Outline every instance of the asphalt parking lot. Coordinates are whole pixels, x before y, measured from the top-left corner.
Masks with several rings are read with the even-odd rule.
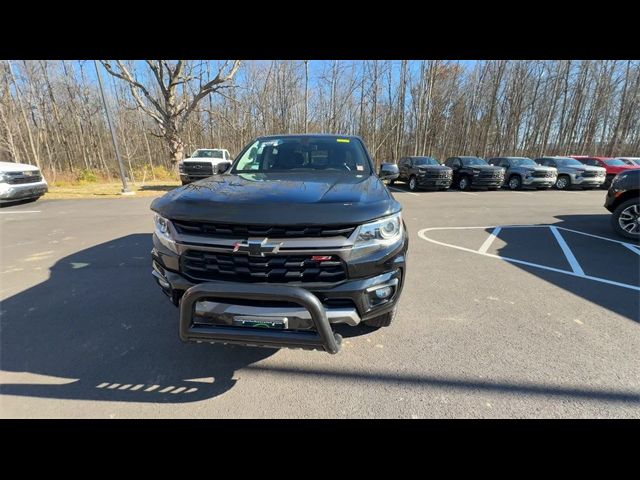
[[[410,238],[408,275],[395,324],[377,331],[345,328],[343,350],[335,356],[319,352],[181,343],[177,329],[178,312],[157,287],[150,274],[151,231],[150,197],[102,200],[46,200],[0,209],[1,250],[0,417],[190,417],[298,417],[452,418],[463,417],[640,417],[640,248],[612,234],[608,213],[603,207],[604,191],[535,191],[407,192],[401,183],[391,189],[402,204]]]

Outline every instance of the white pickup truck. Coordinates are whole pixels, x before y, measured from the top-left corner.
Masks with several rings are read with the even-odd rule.
[[[36,200],[41,196],[48,191],[48,185],[38,168],[32,165],[10,162],[0,162],[0,204],[24,200]]]
[[[222,173],[228,169],[231,164],[231,157],[227,149],[198,149],[190,156],[179,163],[179,169],[181,181],[183,185],[211,176],[217,173]]]

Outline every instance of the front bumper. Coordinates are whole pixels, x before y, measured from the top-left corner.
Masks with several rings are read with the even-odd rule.
[[[48,191],[48,186],[47,182],[43,180],[44,181],[24,184],[14,184],[0,183],[0,202],[4,202],[27,199],[41,196]]]
[[[180,336],[183,341],[209,342],[214,343],[220,342],[253,346],[282,348],[321,349],[333,354],[339,351],[342,338],[331,329],[326,312],[318,298],[305,289],[298,287],[279,285],[229,283],[225,285],[210,283],[204,283],[186,290],[180,306]],[[248,297],[255,300],[287,302],[297,304],[307,311],[315,328],[309,331],[276,329],[266,329],[258,327],[242,327],[200,323],[195,315],[197,302],[201,300],[234,299],[243,300]],[[251,318],[250,315],[241,315],[234,318]],[[283,316],[280,321],[286,322],[287,318]],[[261,320],[267,318],[260,315]]]
[[[524,176],[522,184],[526,186],[545,187],[550,187],[554,185],[557,180],[557,176],[549,177],[528,177]]]
[[[574,185],[587,186],[597,186],[595,187],[601,186],[605,182],[606,178],[605,176],[593,177],[588,177],[578,176],[575,174],[570,175],[572,184]]]
[[[182,182],[193,182],[207,178],[213,175],[191,175],[183,173],[180,173],[180,178]]]
[[[334,354],[339,346],[339,340],[332,344],[329,324],[346,324],[351,326],[393,311],[399,299],[403,286],[408,238],[391,252],[380,252],[367,259],[359,259],[359,265],[352,265],[350,270],[356,278],[352,276],[345,280],[333,283],[244,283],[218,280],[201,282],[191,280],[179,272],[179,258],[160,243],[154,235],[154,247],[152,251],[153,275],[163,291],[176,305],[180,305],[180,326],[181,338],[186,341],[204,341],[280,347],[322,349]],[[272,319],[285,323],[281,330],[238,326],[241,318],[263,319],[268,325]],[[391,287],[391,293],[387,298],[378,299],[374,291],[384,287]]]
[[[471,177],[471,186],[477,187],[481,186],[482,187],[501,187],[504,182],[504,177],[491,178]]]
[[[452,183],[452,177],[442,178],[434,178],[423,176],[417,175],[417,181],[419,188],[449,188]]]

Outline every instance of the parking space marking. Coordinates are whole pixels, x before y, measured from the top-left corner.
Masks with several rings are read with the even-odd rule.
[[[533,193],[532,192],[528,192],[513,190],[509,190],[510,192],[520,194],[533,195]]]
[[[499,226],[493,230],[489,236],[485,241],[478,251],[478,252],[483,254],[486,253],[489,248],[501,230],[503,228]]]
[[[412,195],[419,195],[419,194],[412,192],[399,189],[398,189],[394,187],[389,186],[388,188],[395,192],[402,193],[406,193]]]
[[[477,196],[478,195],[477,193],[467,192],[459,191],[458,193],[469,195]]]
[[[585,274],[567,243],[559,232],[557,227],[553,226],[549,226],[549,228],[556,239],[565,256],[571,267],[574,273],[579,275],[584,276]]]
[[[624,246],[633,252],[639,255],[640,255],[640,249],[634,245],[623,243]]]
[[[6,214],[4,215],[13,214],[32,213],[41,213],[41,211],[30,211],[18,210],[14,210],[12,211],[0,211],[0,214]]]
[[[454,230],[492,229],[492,234],[499,226],[501,229],[514,228],[548,228],[553,227],[559,230],[564,230],[609,241],[627,246],[631,244],[599,236],[561,227],[556,227],[552,225],[537,224],[531,225],[474,226],[470,227],[433,227],[421,229],[418,233],[419,237],[431,243],[496,259],[519,264],[585,279],[629,289],[637,291],[640,291],[640,286],[632,285],[603,278],[587,275],[583,273],[578,273],[582,270],[578,265],[579,272],[560,269],[521,260],[509,257],[505,257],[475,250],[460,246],[438,241],[428,237],[425,233],[431,231]]]

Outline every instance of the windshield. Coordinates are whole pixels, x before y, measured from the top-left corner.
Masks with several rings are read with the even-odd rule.
[[[212,158],[223,159],[223,152],[220,150],[196,150],[196,152],[194,152],[193,157],[198,158]]]
[[[462,160],[462,164],[466,166],[481,165],[487,165],[486,161],[480,158],[476,157],[465,157],[460,160]]]
[[[619,159],[612,159],[608,160],[604,160],[605,163],[610,166],[626,166],[627,164],[623,161]]]
[[[429,157],[420,157],[414,159],[414,164],[415,166],[428,165],[439,165],[439,162],[433,158]]]
[[[511,160],[512,165],[517,166],[538,166],[538,164],[531,159],[527,158],[517,158]]]
[[[575,159],[557,159],[556,161],[558,165],[565,167],[583,167],[584,165],[579,161]]]
[[[328,136],[287,136],[282,138],[272,137],[256,141],[247,148],[233,166],[232,173],[259,172],[319,171],[337,171],[355,175],[369,175],[371,171],[369,161],[361,142],[356,139]]]

